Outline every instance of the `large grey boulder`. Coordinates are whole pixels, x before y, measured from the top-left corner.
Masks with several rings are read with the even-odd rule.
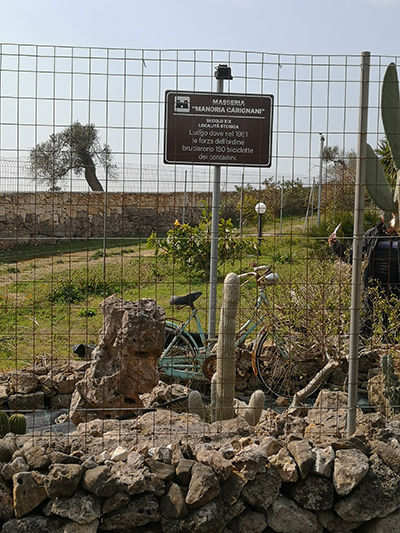
[[[104,517],[100,529],[107,531],[124,531],[128,526],[131,530],[152,522],[157,522],[162,518],[159,512],[159,505],[154,495],[150,494],[145,494],[133,499],[126,505]]]
[[[151,299],[142,299],[135,302],[124,300],[113,295],[102,302],[103,324],[98,345],[92,353],[93,362],[86,371],[82,380],[77,382],[71,401],[70,417],[74,424],[96,419],[116,418],[133,412],[144,405],[139,395],[151,391],[159,382],[158,361],[163,349],[165,336],[165,311]]]
[[[323,533],[323,527],[319,522],[316,515],[310,511],[302,508],[292,501],[283,496],[279,496],[277,498],[267,511],[267,518],[268,526],[273,529],[276,533]]]
[[[365,522],[377,517],[384,517],[397,510],[400,506],[400,476],[387,467],[379,457],[375,454],[370,457],[370,467],[367,474],[361,483],[347,496],[341,499],[335,504],[334,509],[341,518],[347,522]]]
[[[341,496],[344,496],[350,493],[356,486],[360,484],[367,474],[369,470],[369,464],[368,457],[360,451],[356,449],[336,450],[336,457],[334,462],[333,479],[333,484],[337,493]]]

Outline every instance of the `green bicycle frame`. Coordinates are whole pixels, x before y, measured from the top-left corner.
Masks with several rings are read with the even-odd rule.
[[[166,320],[166,326],[174,330],[174,335],[170,343],[164,350],[159,360],[159,370],[161,370],[170,377],[187,381],[191,380],[204,381],[205,377],[202,368],[204,361],[209,357],[216,354],[211,352],[211,347],[215,345],[216,339],[208,340],[200,322],[197,309],[193,308],[189,317],[185,322],[175,322],[171,320]],[[258,297],[250,318],[241,327],[238,331],[235,347],[241,345],[247,338],[259,325],[264,319],[266,315],[262,313],[257,319],[257,314],[263,304],[270,305],[264,291],[264,288],[260,287]],[[190,345],[193,353],[192,358],[187,355],[170,355],[173,348],[178,345],[182,338]],[[194,319],[200,338],[202,344],[201,347],[187,329],[190,323]]]

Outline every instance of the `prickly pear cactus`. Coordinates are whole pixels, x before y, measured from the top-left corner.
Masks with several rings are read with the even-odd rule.
[[[397,176],[396,185],[394,190],[386,176],[375,152],[371,146],[367,144],[366,165],[366,187],[370,196],[376,205],[385,212],[385,221],[392,219],[392,213],[397,215],[397,221],[400,221],[399,204],[400,182],[400,105],[399,84],[396,65],[394,63],[390,63],[386,70],[382,86],[381,105],[381,115],[387,141],[390,148],[394,166],[397,170]]]
[[[10,431],[15,434],[25,434],[26,432],[26,419],[24,415],[20,413],[15,413],[9,417],[9,421]]]
[[[0,411],[0,437],[4,437],[6,434],[10,432],[10,428],[9,419],[7,415],[4,411]]]

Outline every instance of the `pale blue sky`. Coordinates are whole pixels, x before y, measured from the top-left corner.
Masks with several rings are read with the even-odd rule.
[[[26,157],[29,149],[50,134],[75,120],[95,122],[117,156],[135,164],[154,165],[160,158],[163,138],[159,131],[163,120],[163,107],[156,102],[166,89],[215,90],[213,73],[214,64],[230,62],[234,79],[228,87],[233,92],[274,93],[281,107],[275,115],[275,126],[280,133],[274,136],[274,151],[278,156],[269,173],[276,177],[293,176],[310,181],[318,170],[320,144],[319,131],[324,132],[328,144],[337,144],[344,149],[355,149],[358,118],[360,52],[369,51],[372,56],[371,80],[381,80],[386,65],[400,54],[399,38],[400,0],[213,0],[1,0],[0,43],[20,45],[48,45],[58,47],[54,60],[52,50],[7,46],[2,47],[0,158],[12,156]],[[110,64],[103,63],[104,51],[94,50],[90,68],[95,81],[89,84],[88,61],[84,52],[82,58],[74,59],[74,75],[70,72],[72,59],[63,57],[63,47],[77,47],[97,49],[117,49],[110,53]],[[196,67],[185,59],[188,53],[174,54],[175,50],[221,50],[266,53],[261,62],[261,54],[247,54],[257,63],[247,64],[249,77],[243,75],[244,54],[213,53],[211,64],[206,52],[196,54]],[[370,120],[371,142],[375,145],[380,135],[380,122],[377,114],[379,85],[373,83],[370,90]],[[126,88],[118,75],[117,59],[125,49],[132,49],[128,68],[140,69],[127,78]],[[147,102],[145,112],[140,115],[139,103],[122,103],[124,91]],[[163,54],[163,78],[154,82],[160,71],[159,54],[151,50],[172,50]],[[180,58],[178,81],[175,59]],[[278,74],[283,80],[278,89],[276,82]],[[104,76],[105,68],[110,68],[111,77]],[[117,101],[105,104],[106,90],[109,99]],[[34,56],[37,52],[40,57],[36,65]]]
[[[180,49],[221,49],[295,54],[352,55],[368,50],[373,55],[399,55],[399,42],[400,0],[171,0],[31,0],[1,0],[0,33],[2,43],[85,46],[127,48]]]

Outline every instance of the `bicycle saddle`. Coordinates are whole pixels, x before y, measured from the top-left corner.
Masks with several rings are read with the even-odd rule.
[[[189,306],[202,295],[202,291],[195,291],[197,292],[190,293],[184,296],[174,296],[176,295],[171,296],[169,300],[169,304],[172,306]]]

